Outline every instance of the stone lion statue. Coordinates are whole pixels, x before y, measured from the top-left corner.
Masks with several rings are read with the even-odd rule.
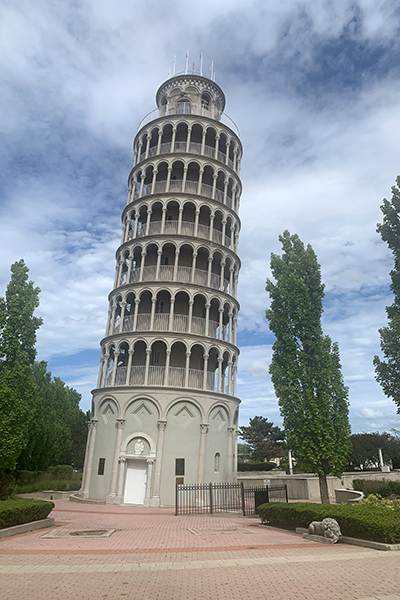
[[[330,539],[334,543],[338,542],[341,537],[341,532],[340,527],[338,523],[335,519],[329,518],[324,518],[321,522],[317,521],[313,521],[308,527],[308,533],[311,535],[316,535]]]

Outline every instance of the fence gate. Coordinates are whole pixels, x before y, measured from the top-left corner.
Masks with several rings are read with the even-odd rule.
[[[287,487],[286,485],[264,487],[257,487],[245,488],[243,482],[238,483],[220,483],[176,485],[175,515],[194,514],[211,514],[219,512],[242,512],[244,516],[257,514],[257,508],[262,504],[268,502],[288,502]]]

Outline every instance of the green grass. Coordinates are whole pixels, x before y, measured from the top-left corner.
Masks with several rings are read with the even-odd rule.
[[[70,479],[47,479],[40,481],[35,482],[22,485],[15,485],[15,494],[20,494],[44,491],[44,490],[63,491],[74,491],[79,489],[81,485],[82,478],[82,474],[76,474],[80,476]]]

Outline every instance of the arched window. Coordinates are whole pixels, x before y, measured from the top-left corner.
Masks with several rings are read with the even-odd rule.
[[[210,97],[207,93],[203,93],[201,99],[201,105],[203,109],[209,110],[210,104]]]
[[[176,111],[177,114],[191,114],[191,108],[190,101],[186,99],[182,99],[177,102]]]
[[[217,452],[214,457],[214,472],[219,472],[220,466],[220,453]]]

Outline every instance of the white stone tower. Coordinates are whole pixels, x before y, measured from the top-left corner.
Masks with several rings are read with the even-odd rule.
[[[238,215],[241,186],[239,177],[242,148],[237,127],[224,113],[225,97],[220,87],[209,78],[195,74],[177,74],[161,85],[156,96],[157,108],[142,120],[134,141],[134,165],[129,177],[128,201],[122,215],[123,228],[121,244],[118,249],[114,288],[109,297],[110,304],[106,336],[101,342],[102,352],[97,388],[93,392],[92,414],[81,494],[87,498],[105,499],[107,503],[130,503],[157,506],[174,504],[175,483],[231,482],[236,479],[236,436],[239,400],[236,396],[236,378],[238,351],[236,344],[238,305],[236,298],[240,263],[237,252],[240,223]]]

